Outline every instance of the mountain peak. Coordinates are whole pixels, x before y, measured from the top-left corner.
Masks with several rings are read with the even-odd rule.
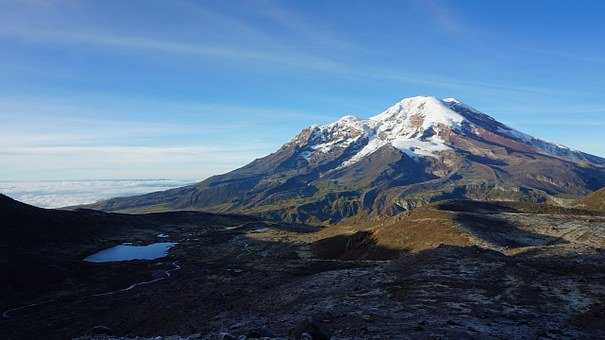
[[[405,98],[378,115],[370,118],[370,120],[379,124],[387,123],[393,121],[400,125],[402,124],[405,128],[426,129],[441,124],[450,127],[460,125],[465,119],[462,115],[451,109],[449,103],[432,96],[417,96],[413,97]]]

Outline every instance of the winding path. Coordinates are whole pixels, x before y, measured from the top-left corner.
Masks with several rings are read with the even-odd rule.
[[[171,269],[164,271],[163,276],[152,280],[135,283],[125,288],[113,291],[85,296],[84,298],[106,296],[112,295],[123,292],[128,291],[140,286],[152,284],[170,278],[172,272],[179,270],[183,268],[175,261],[171,263],[172,267]],[[10,309],[3,312],[2,315],[3,318],[8,319],[12,313],[17,311],[51,303],[59,301],[56,299],[23,306]]]

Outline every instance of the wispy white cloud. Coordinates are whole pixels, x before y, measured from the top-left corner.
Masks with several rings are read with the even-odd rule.
[[[188,137],[177,143],[200,144],[234,143],[245,137],[248,144],[259,143],[249,139],[250,132],[269,121],[276,125],[280,124],[287,126],[294,120],[301,123],[300,128],[307,124],[322,122],[336,118],[337,114],[332,116],[316,112],[307,112],[284,108],[267,108],[263,107],[197,103],[193,102],[164,101],[124,99],[118,101],[102,96],[92,96],[75,100],[21,96],[23,97],[0,98],[0,120],[4,121],[0,126],[0,147],[4,148],[18,146],[72,146],[117,145],[158,144],[165,144],[176,138]],[[273,138],[275,143],[284,142]]]
[[[222,133],[244,128],[246,126],[236,123],[196,124],[160,122],[152,122],[129,120],[115,120],[55,117],[49,115],[45,117],[28,117],[22,120],[7,120],[0,128],[0,134],[4,137],[0,141],[0,147],[5,149],[11,147],[34,146],[88,146],[98,144],[108,144],[113,145],[122,143],[135,144],[160,138],[173,136],[213,134]]]
[[[245,155],[263,149],[248,145],[232,148],[205,146],[171,147],[129,146],[61,146],[39,147],[7,147],[0,149],[0,155],[9,156],[13,155],[22,156],[56,155],[60,155],[72,157],[75,156],[87,158],[92,157],[96,158],[99,154],[104,153],[110,154],[115,157],[115,162],[156,162],[155,157],[183,157],[188,160],[191,157],[205,157],[214,156],[218,154],[223,155],[225,160],[240,159],[240,155]]]
[[[16,3],[20,5],[35,6],[47,7],[52,6],[63,3],[63,4],[67,2],[66,0],[15,0],[14,3]]]
[[[240,63],[260,63],[273,69],[278,66],[296,68],[302,70],[327,72],[340,77],[387,80],[401,83],[433,86],[456,89],[488,89],[506,92],[530,92],[542,94],[554,94],[551,88],[501,84],[479,81],[462,81],[424,72],[419,74],[407,69],[382,69],[361,65],[353,65],[334,58],[340,53],[330,53],[330,48],[325,54],[300,53],[300,46],[291,46],[277,43],[280,39],[266,39],[258,48],[244,48],[236,45],[207,43],[203,41],[177,41],[145,36],[134,36],[126,34],[113,34],[105,32],[77,30],[59,30],[51,28],[41,28],[5,25],[0,27],[0,38],[11,39],[19,39],[32,43],[77,45],[81,46],[113,48],[135,53],[152,51],[153,52],[179,56],[195,56],[234,61]],[[345,46],[355,53],[360,52],[361,48],[351,49],[354,43],[337,39],[309,29],[302,29],[296,22],[287,24],[289,17],[296,18],[296,14],[283,10],[279,6],[269,10],[268,14],[283,25],[289,25],[293,29],[298,29],[300,34],[307,35],[310,40],[326,41],[326,45]],[[432,15],[438,18],[448,18],[447,10],[429,0],[427,7]],[[304,18],[298,18],[299,22],[304,22]],[[272,43],[266,45],[267,40]]]
[[[220,58],[249,62],[266,62],[279,65],[317,70],[326,70],[339,69],[342,65],[328,58],[303,54],[295,52],[290,49],[286,50],[275,46],[264,49],[247,49],[234,46],[226,46],[207,44],[200,42],[171,41],[146,37],[110,34],[98,32],[87,32],[65,31],[49,29],[39,29],[20,27],[5,28],[0,31],[0,36],[5,38],[16,37],[24,41],[39,43],[66,44],[76,44],[86,46],[104,46],[127,50],[150,51],[158,53]]]
[[[232,146],[190,146],[184,147],[94,146],[16,147],[0,148],[0,179],[51,179],[82,178],[84,173],[89,178],[190,178],[199,179],[225,172],[241,166],[270,152],[271,148],[245,144]]]
[[[258,28],[254,25],[246,22],[240,18],[233,17],[232,15],[220,13],[219,11],[209,9],[208,3],[198,1],[174,0],[170,2],[171,7],[176,9],[180,12],[195,18],[199,22],[203,22],[205,27],[212,27],[213,32],[222,34],[226,38],[235,35],[238,40],[249,41],[253,41],[257,44],[261,44],[265,46],[275,43],[275,37]],[[250,8],[255,8],[260,7],[255,4],[251,4]]]
[[[161,177],[202,178],[234,169],[271,152],[278,147],[279,141],[267,142],[235,135],[251,129],[255,121],[242,121],[228,117],[252,115],[284,115],[283,120],[288,122],[288,116],[304,115],[303,112],[263,108],[214,105],[199,105],[195,103],[159,103],[155,110],[169,112],[155,119],[136,118],[127,114],[131,108],[145,109],[153,107],[155,103],[127,102],[116,112],[101,112],[88,102],[49,100],[41,98],[13,98],[15,101],[0,100],[0,136],[0,178],[81,178],[84,172],[91,178],[142,177]],[[213,116],[225,116],[223,120],[194,119],[197,114]],[[175,120],[166,120],[175,112],[182,116]],[[108,105],[108,111],[114,109],[113,105]],[[208,138],[208,136],[221,136],[221,138]],[[185,120],[182,115],[190,115]]]
[[[27,95],[27,96],[0,96],[0,117],[8,118],[12,117],[17,118],[24,115],[49,115],[67,117],[74,117],[71,119],[79,119],[83,117],[126,116],[136,113],[141,115],[152,114],[162,114],[162,124],[166,123],[165,118],[173,116],[218,115],[243,116],[257,116],[265,118],[283,117],[285,119],[306,117],[317,118],[325,117],[325,112],[311,112],[294,109],[290,107],[271,106],[241,105],[230,103],[221,103],[186,101],[176,101],[167,99],[157,100],[153,98],[134,99],[130,98],[118,98],[96,93],[80,93],[78,98],[71,98]]]
[[[286,30],[294,36],[304,41],[306,46],[314,46],[327,47],[332,51],[339,51],[349,53],[359,53],[364,50],[357,44],[351,40],[340,38],[332,31],[324,27],[323,22],[317,20],[313,20],[299,12],[291,10],[276,2],[268,1],[262,6],[253,6],[252,8],[263,17],[267,18],[277,25]]]
[[[456,12],[443,1],[435,0],[419,0],[434,23],[448,34],[457,35],[467,32],[467,30],[458,16]]]
[[[570,90],[559,90],[538,86],[516,85],[501,84],[481,81],[466,81],[433,75],[434,74],[423,74],[423,75],[376,68],[369,70],[354,70],[349,73],[350,76],[396,81],[402,83],[433,86],[455,90],[455,89],[478,90],[490,90],[497,91],[501,93],[526,93],[546,95],[565,94],[570,94]]]

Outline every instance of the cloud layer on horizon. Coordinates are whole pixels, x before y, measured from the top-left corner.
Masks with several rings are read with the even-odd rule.
[[[192,180],[150,179],[143,179],[139,180],[91,180],[69,181],[16,181],[12,182],[0,181],[0,193],[4,194],[12,198],[25,203],[44,208],[57,208],[82,204],[87,204],[114,197],[135,195],[164,190],[191,184]]]

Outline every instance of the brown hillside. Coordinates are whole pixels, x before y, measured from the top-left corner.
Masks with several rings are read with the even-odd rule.
[[[415,209],[410,212],[373,224],[372,228],[361,230],[342,225],[332,226],[322,230],[320,239],[313,244],[313,251],[318,257],[349,260],[360,259],[390,259],[405,253],[415,253],[442,245],[457,246],[466,246],[475,245],[505,252],[543,245],[564,243],[556,228],[544,229],[542,225],[550,225],[549,216],[557,216],[562,219],[577,219],[589,221],[604,213],[576,208],[572,209],[549,205],[520,202],[449,201]],[[544,222],[529,225],[527,219],[527,215],[535,216],[535,220]]]
[[[603,188],[587,196],[579,201],[578,207],[580,208],[592,210],[597,211],[601,211],[605,212],[605,188]]]
[[[403,252],[416,252],[437,247],[441,244],[464,246],[471,244],[469,237],[463,230],[457,227],[455,222],[456,214],[448,211],[442,211],[434,207],[423,207],[414,210],[408,215],[389,220],[372,230],[358,232],[327,237],[314,243],[313,250],[319,257],[328,258],[353,259],[386,259],[395,257]]]

